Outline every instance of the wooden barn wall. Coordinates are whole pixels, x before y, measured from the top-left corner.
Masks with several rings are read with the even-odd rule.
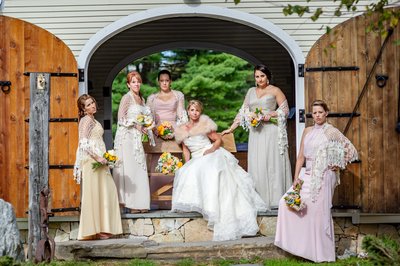
[[[352,164],[341,174],[341,184],[336,190],[334,198],[334,205],[346,207],[361,207],[362,212],[377,213],[396,213],[400,211],[399,199],[400,191],[400,172],[398,166],[400,159],[400,133],[396,132],[400,78],[400,46],[393,43],[400,38],[400,27],[395,28],[393,35],[389,39],[376,68],[372,73],[370,81],[366,82],[384,41],[385,37],[373,32],[368,33],[364,30],[374,17],[359,16],[344,23],[334,28],[333,32],[320,38],[311,49],[306,61],[306,68],[329,66],[359,66],[359,71],[343,71],[309,72],[305,73],[306,112],[310,112],[310,104],[315,99],[325,99],[332,112],[342,112],[351,113],[365,84],[367,89],[361,102],[358,112],[361,116],[354,118],[346,136],[356,145],[361,163]],[[329,118],[329,122],[336,126],[343,132],[350,118]],[[383,74],[389,77],[384,88],[377,87],[375,78],[376,74]],[[313,119],[308,119],[306,124],[311,125]]]
[[[29,172],[26,167],[29,163],[29,123],[24,121],[29,117],[30,96],[29,77],[24,75],[24,72],[46,72],[77,73],[77,63],[70,49],[58,38],[46,31],[32,24],[16,19],[0,15],[0,32],[5,33],[0,35],[0,80],[8,80],[12,82],[10,94],[0,93],[0,197],[14,205],[17,217],[25,217],[28,209]],[[54,165],[74,165],[78,131],[76,122],[62,123],[50,123],[49,164]],[[50,118],[77,118],[76,101],[78,93],[78,81],[76,77],[52,77],[50,95]],[[75,184],[72,175],[72,169],[55,170],[51,169],[49,173],[49,182],[52,193],[51,200],[51,208],[79,207],[80,197],[79,186]]]

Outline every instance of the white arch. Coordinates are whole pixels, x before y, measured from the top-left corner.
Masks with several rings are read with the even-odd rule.
[[[125,30],[138,25],[155,20],[174,17],[191,16],[208,17],[221,20],[225,20],[254,28],[266,34],[274,39],[278,42],[285,48],[292,58],[295,72],[296,116],[296,128],[297,150],[299,149],[301,134],[304,128],[304,124],[299,124],[299,109],[304,109],[304,78],[299,76],[298,64],[304,64],[305,59],[300,48],[293,38],[280,28],[268,21],[260,17],[240,11],[220,7],[205,5],[174,5],[172,6],[155,8],[133,14],[125,17],[109,25],[97,32],[94,36],[90,38],[81,51],[78,60],[78,68],[84,69],[85,79],[87,82],[88,68],[89,62],[92,56],[99,46],[115,35]],[[85,82],[80,82],[79,89],[80,94],[87,92],[87,86]]]

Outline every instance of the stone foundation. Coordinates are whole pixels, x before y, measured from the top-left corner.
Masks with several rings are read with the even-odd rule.
[[[207,228],[207,222],[199,216],[195,217],[183,217],[179,218],[169,217],[156,217],[126,218],[122,219],[123,233],[119,238],[146,240],[152,240],[159,243],[168,242],[175,242],[179,243],[188,242],[212,241],[213,232]],[[353,225],[351,217],[334,217],[335,237],[337,251],[336,255],[342,255],[346,250],[358,254],[363,252],[361,245],[363,238],[367,235],[371,235],[378,236],[387,235],[400,242],[400,224],[361,224]],[[75,221],[52,221],[49,226],[49,234],[53,237],[56,242],[63,242],[77,239],[79,222]],[[263,236],[274,236],[277,220],[277,216],[258,216],[259,234]],[[28,233],[27,229],[20,229],[21,239],[25,246],[27,242]]]

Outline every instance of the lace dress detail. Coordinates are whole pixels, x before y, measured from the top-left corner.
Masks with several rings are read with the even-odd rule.
[[[106,148],[103,139],[103,135],[104,131],[102,127],[98,121],[88,116],[84,116],[79,123],[79,141],[78,148],[76,152],[76,160],[74,166],[74,171],[73,173],[75,181],[80,184],[82,177],[82,166],[85,161],[89,159],[92,159],[98,156],[101,158],[106,151]]]
[[[315,201],[318,196],[325,173],[329,167],[337,167],[344,170],[347,164],[358,159],[358,155],[356,150],[352,143],[336,128],[329,124],[325,123],[322,128],[327,140],[325,144],[315,147],[314,153],[316,154],[312,169],[311,176],[311,190],[312,200]],[[340,184],[340,173],[338,169],[335,173],[336,175],[336,185]]]

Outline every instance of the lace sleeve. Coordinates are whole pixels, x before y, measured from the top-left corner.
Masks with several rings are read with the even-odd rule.
[[[336,128],[332,126],[328,126],[324,132],[326,135],[329,141],[335,143],[343,149],[343,158],[341,158],[342,162],[342,163],[338,165],[340,168],[344,169],[347,164],[358,159],[358,155],[357,151],[354,146],[347,137],[346,137]]]
[[[288,146],[287,125],[287,119],[289,112],[289,108],[287,100],[284,100],[277,109],[276,111],[278,116],[277,115],[278,121],[278,139],[279,151],[281,155],[284,154],[285,151]]]
[[[74,167],[74,178],[79,185],[82,176],[82,172],[81,165],[82,161],[89,156],[93,158],[99,157],[103,156],[101,152],[96,146],[91,139],[91,133],[93,129],[96,125],[96,123],[91,117],[85,116],[80,120],[79,125],[79,141],[77,150],[76,155],[76,159]]]
[[[178,91],[174,91],[176,95],[178,101],[177,112],[177,117],[176,122],[177,126],[184,124],[187,122],[188,122],[188,118],[187,113],[185,109],[184,100],[184,95],[182,92]]]
[[[120,103],[118,111],[118,125],[120,126],[127,127],[127,128],[133,125],[132,121],[129,121],[128,118],[128,111],[130,106],[133,102],[132,103],[133,100],[131,96],[130,98],[129,92],[123,96]]]
[[[155,111],[154,101],[156,97],[156,94],[152,94],[147,98],[147,101],[146,105],[150,108],[152,115],[155,119],[156,116]]]
[[[249,104],[250,92],[255,88],[253,87],[247,91],[245,98],[241,107],[239,110],[239,111],[234,120],[234,124],[239,125],[245,124],[244,118],[245,120],[246,115],[249,111]]]
[[[313,164],[311,176],[312,176],[310,188],[312,201],[315,201],[317,197],[320,190],[323,178],[326,171],[331,167],[339,167],[340,169],[344,169],[348,163],[358,159],[358,155],[356,150],[352,143],[336,128],[329,124],[325,124],[324,133],[328,140],[325,144],[320,146],[316,151],[315,160]],[[340,175],[339,171],[336,171],[336,184],[340,184]]]

